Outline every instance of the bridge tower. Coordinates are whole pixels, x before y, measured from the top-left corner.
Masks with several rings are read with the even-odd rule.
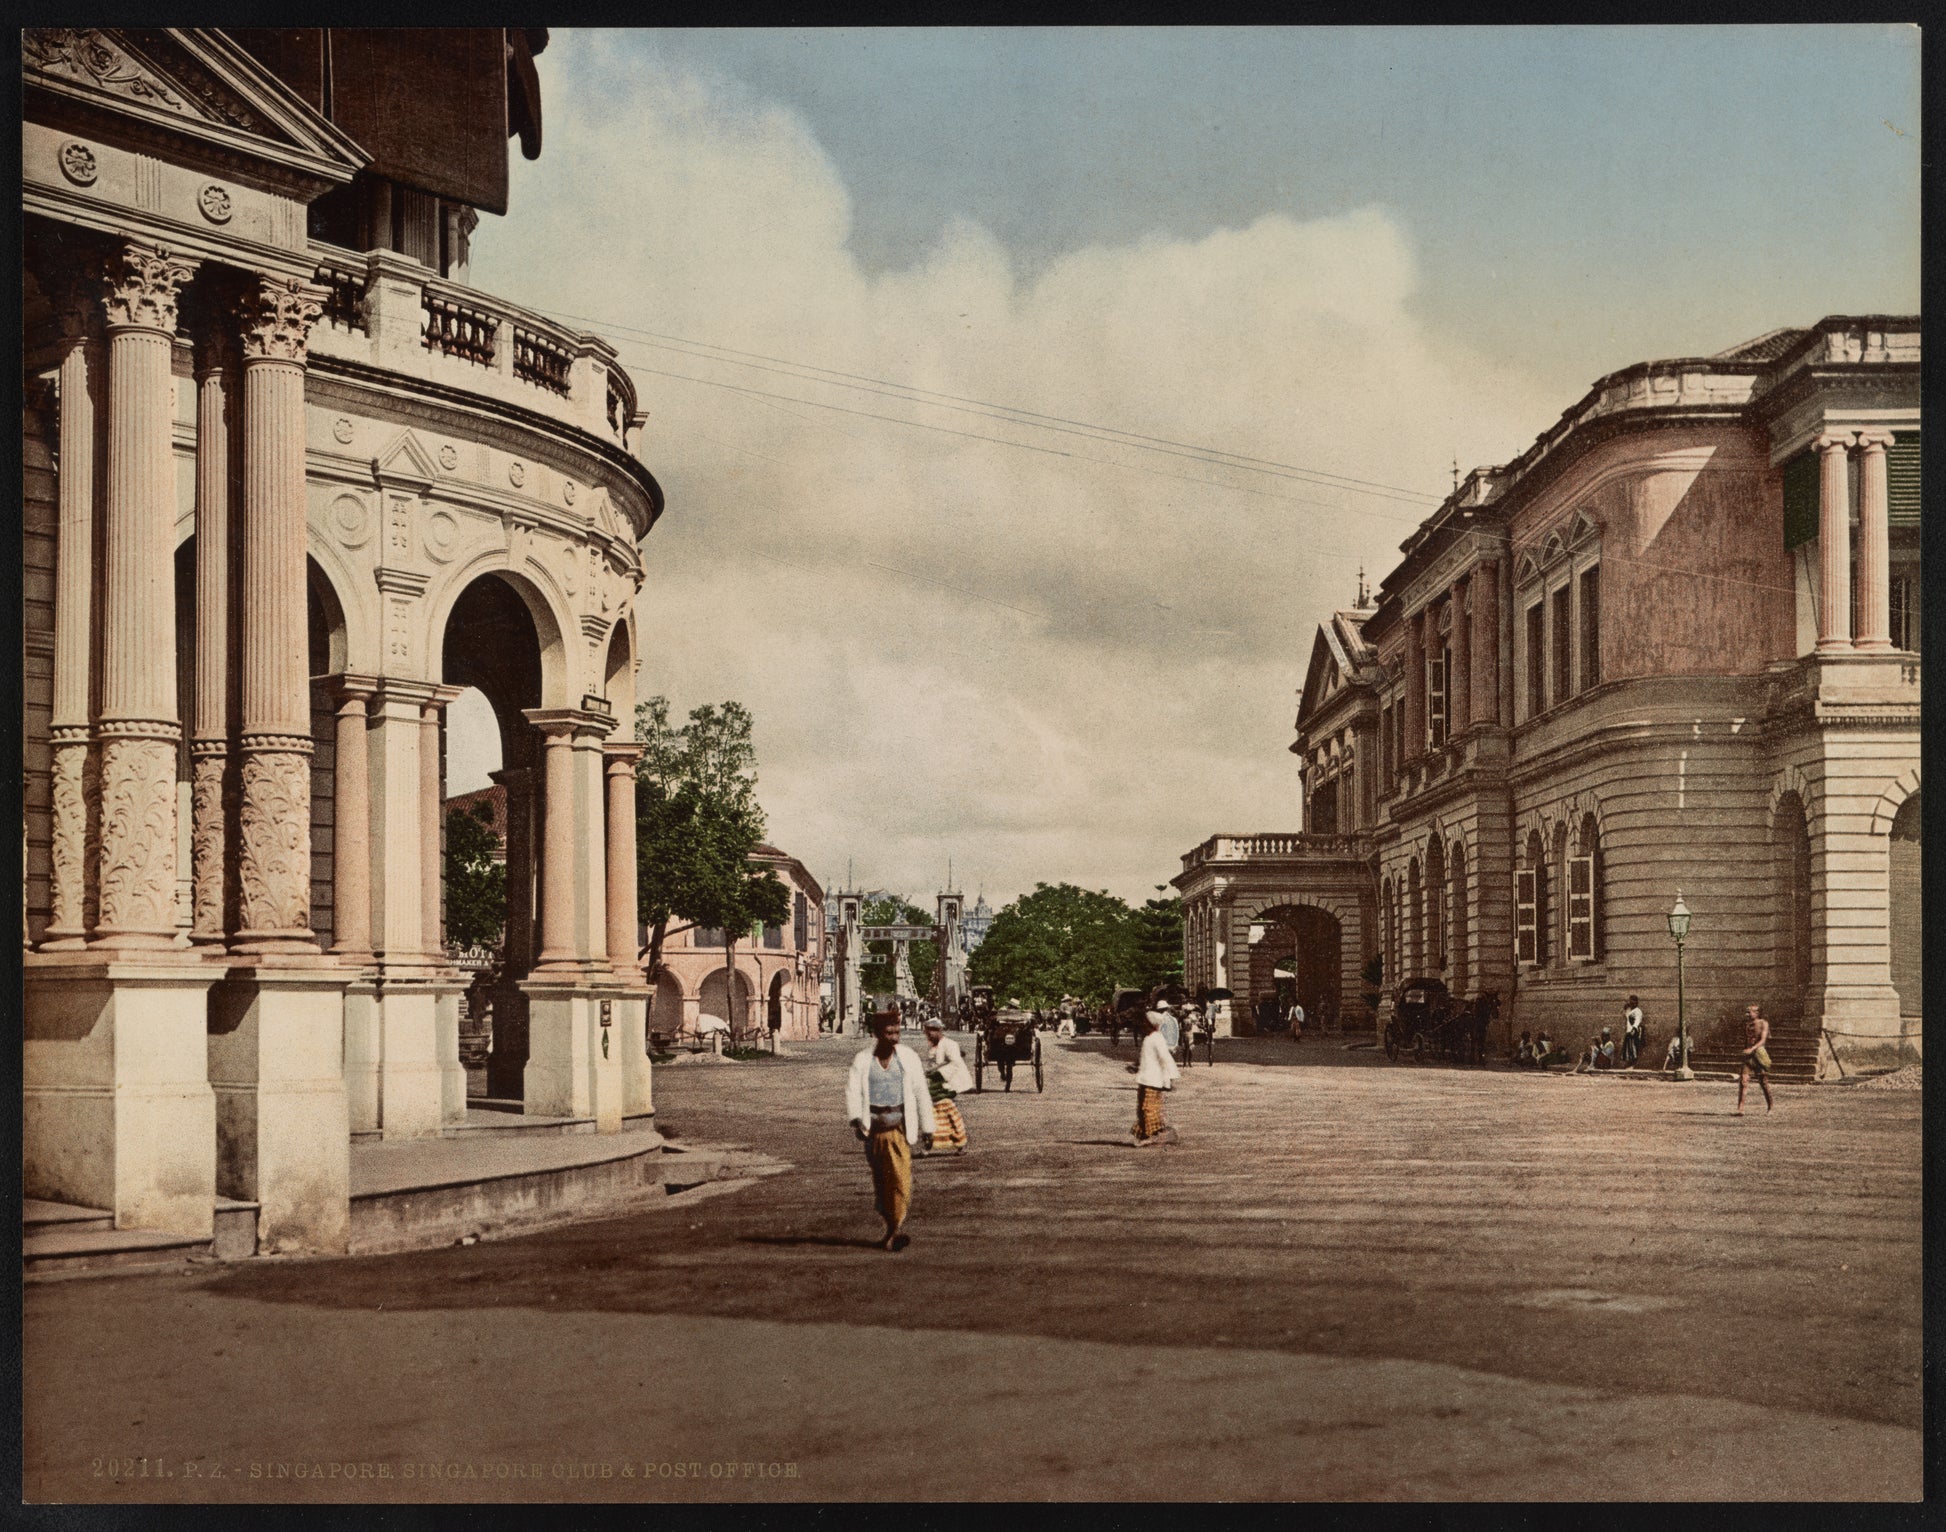
[[[966,972],[968,956],[965,945],[962,921],[963,894],[953,891],[942,891],[936,896],[935,961],[931,1000],[943,1012],[954,1013],[967,990]]]
[[[864,945],[862,938],[862,895],[855,891],[841,891],[837,896],[839,919],[836,948],[834,1007],[840,1034],[859,1035],[863,1031],[861,986]]]

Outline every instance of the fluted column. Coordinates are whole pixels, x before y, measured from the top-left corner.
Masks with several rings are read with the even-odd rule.
[[[465,690],[461,687],[437,686],[422,704],[421,723],[423,729],[419,754],[422,846],[421,869],[422,920],[426,952],[438,962],[445,962],[442,914],[443,865],[442,848],[443,819],[441,721],[445,708]]]
[[[373,961],[371,881],[370,764],[368,704],[377,691],[375,678],[347,674],[338,678],[334,762],[334,811],[333,878],[335,939],[332,952],[349,963],[367,964]]]
[[[307,335],[321,311],[323,290],[291,280],[263,278],[242,302],[244,469],[241,671],[239,925],[235,949],[243,952],[317,951],[310,925],[310,707],[308,673],[304,385]]]
[[[1853,439],[1853,433],[1825,433],[1812,443],[1820,455],[1820,581],[1817,649],[1823,652],[1851,648],[1849,503],[1847,453]]]
[[[100,893],[93,945],[114,949],[172,947],[176,936],[177,864],[176,748],[181,736],[177,699],[173,544],[176,504],[172,435],[172,351],[178,295],[194,266],[158,247],[130,244],[108,263],[107,323],[109,424],[105,477],[102,628]]]
[[[215,327],[197,339],[196,559],[195,564],[196,618],[190,745],[192,780],[192,943],[222,943],[233,904],[227,833],[232,717],[231,630],[232,604],[231,575],[235,351],[233,339]]]
[[[96,915],[99,867],[99,758],[93,738],[92,637],[95,578],[96,452],[105,369],[99,285],[84,277],[67,282],[58,295],[64,345],[58,383],[58,435],[60,454],[54,626],[53,694],[50,733],[52,752],[52,827],[51,917],[41,943],[43,951],[82,947]]]
[[[1894,443],[1893,433],[1880,429],[1866,429],[1857,434],[1859,465],[1859,528],[1857,562],[1858,631],[1853,646],[1863,650],[1891,650],[1889,595],[1889,489],[1886,450]]]
[[[612,743],[605,747],[606,805],[607,945],[611,966],[628,984],[645,984],[645,976],[637,960],[637,864],[635,768],[646,747],[638,743]]]
[[[573,743],[577,719],[569,710],[527,710],[526,715],[542,736],[543,823],[541,837],[541,948],[535,970],[536,976],[574,977],[579,973],[575,949],[574,882]]]
[[[1456,737],[1467,728],[1471,720],[1471,669],[1470,616],[1467,610],[1468,580],[1463,577],[1454,582],[1450,590],[1452,673],[1446,678],[1447,704],[1449,716],[1448,737]]]

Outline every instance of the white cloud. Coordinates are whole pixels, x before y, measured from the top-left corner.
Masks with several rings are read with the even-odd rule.
[[[644,345],[611,328],[651,413],[646,457],[668,494],[669,511],[646,545],[643,693],[665,692],[679,708],[735,696],[754,711],[771,836],[822,874],[929,894],[951,854],[964,884],[1006,899],[1042,880],[1070,879],[1139,899],[1179,869],[1178,855],[1209,832],[1295,826],[1297,774],[1285,747],[1315,624],[1353,595],[1356,566],[1383,573],[1419,512],[1403,503],[906,402]],[[1444,342],[1413,315],[1413,241],[1382,207],[1301,223],[1277,213],[1202,237],[1075,250],[1025,285],[990,232],[955,222],[914,269],[872,276],[848,252],[851,193],[801,119],[727,82],[669,70],[640,37],[562,32],[541,60],[548,118],[543,160],[517,164],[510,216],[480,229],[475,271],[483,286],[538,307],[1168,439],[1438,492],[1451,464],[1505,459],[1560,409],[1515,372]],[[761,398],[657,375],[653,368],[793,398]],[[946,429],[919,429],[821,408],[808,399]],[[1045,450],[1023,451],[971,437],[1004,436]]]

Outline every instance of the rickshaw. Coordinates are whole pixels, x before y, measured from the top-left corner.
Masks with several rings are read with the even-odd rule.
[[[984,1074],[989,1064],[997,1069],[1005,1090],[1010,1091],[1016,1065],[1031,1063],[1037,1091],[1044,1091],[1044,1070],[1041,1038],[1028,1013],[1010,1009],[993,1011],[975,1025],[973,1065],[976,1091],[984,1091]]]

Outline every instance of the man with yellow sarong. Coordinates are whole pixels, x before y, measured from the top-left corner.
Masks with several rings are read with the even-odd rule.
[[[898,1011],[876,1012],[870,1019],[875,1045],[858,1053],[851,1064],[846,1087],[847,1116],[856,1136],[863,1142],[873,1178],[876,1208],[886,1228],[881,1247],[889,1251],[904,1250],[910,1239],[902,1230],[910,1207],[913,1145],[931,1147],[935,1124],[923,1065],[916,1051],[899,1042],[901,1023]]]

